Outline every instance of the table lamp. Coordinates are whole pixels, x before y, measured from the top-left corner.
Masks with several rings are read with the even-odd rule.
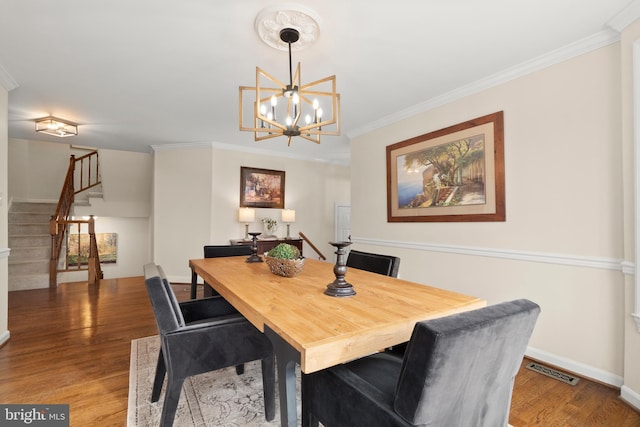
[[[287,224],[287,233],[286,238],[291,238],[290,233],[290,224],[295,222],[295,210],[290,209],[286,209],[282,211],[282,222]]]
[[[255,220],[255,210],[251,208],[240,208],[238,218],[239,222],[245,223],[245,235],[244,239],[248,241],[249,237],[248,230],[249,224]]]

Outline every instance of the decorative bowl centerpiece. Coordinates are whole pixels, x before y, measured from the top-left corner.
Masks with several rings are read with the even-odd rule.
[[[292,245],[285,243],[280,243],[265,254],[265,261],[273,274],[279,275],[285,277],[294,277],[301,271],[304,265],[304,258],[302,257],[298,248]]]

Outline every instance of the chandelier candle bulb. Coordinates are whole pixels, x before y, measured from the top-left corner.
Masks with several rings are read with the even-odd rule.
[[[277,99],[274,94],[273,96],[272,94],[271,101],[271,116],[270,120],[276,120],[276,113]]]
[[[261,104],[260,107],[260,114],[263,116],[265,116],[267,111],[267,107],[263,104]],[[264,120],[261,119],[260,121],[261,125],[261,128],[265,128],[265,125]]]

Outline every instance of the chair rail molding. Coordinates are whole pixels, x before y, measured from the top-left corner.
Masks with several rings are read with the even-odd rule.
[[[9,248],[0,248],[0,258],[8,258],[10,254],[11,249]]]
[[[620,259],[563,254],[489,248],[463,246],[425,243],[382,240],[354,237],[352,235],[352,242],[357,243],[411,249],[435,252],[439,252],[497,258],[544,263],[620,271],[622,272],[623,268],[623,263]]]

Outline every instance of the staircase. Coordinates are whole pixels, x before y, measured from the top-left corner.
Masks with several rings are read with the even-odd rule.
[[[49,266],[51,251],[51,237],[49,233],[49,222],[56,209],[56,203],[45,203],[13,202],[8,215],[8,243],[11,250],[8,260],[8,291],[44,288],[49,287]]]

